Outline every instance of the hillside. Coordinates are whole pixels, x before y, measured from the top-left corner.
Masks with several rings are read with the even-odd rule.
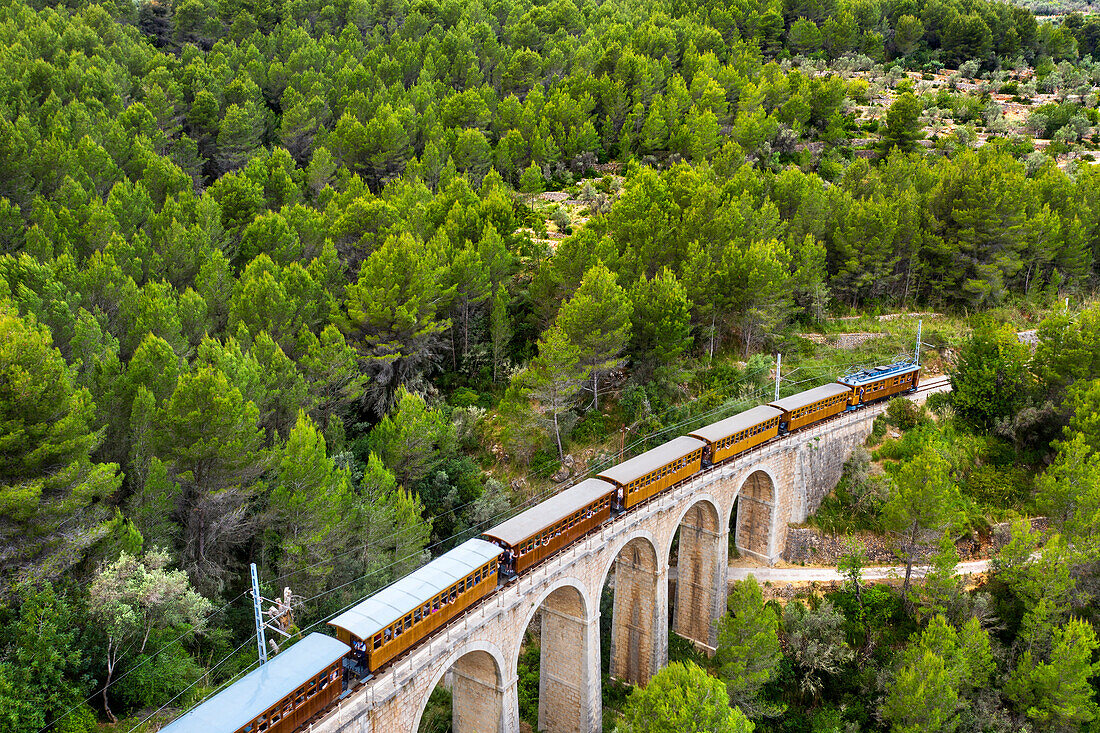
[[[503,518],[561,478],[660,442],[676,426],[753,406],[771,386],[774,353],[783,352],[789,393],[913,349],[913,319],[877,320],[882,313],[939,312],[925,327],[927,367],[946,368],[990,323],[1041,330],[1047,362],[1012,361],[1015,375],[1031,369],[1011,403],[986,410],[987,392],[938,413],[944,425],[960,414],[990,481],[1060,465],[1072,414],[1093,409],[1084,385],[1100,375],[1088,359],[1100,250],[1097,38],[1092,17],[1041,20],[1022,7],[984,0],[653,2],[254,1],[0,2],[0,622],[0,729],[16,731],[149,731],[255,664],[248,566],[255,562],[266,596],[293,595],[287,630],[293,637]],[[1030,715],[1023,692],[998,702],[1013,725]],[[1007,675],[1023,639],[1012,626],[1002,640]],[[1035,509],[1035,483],[1015,484],[1019,514]],[[1056,337],[1068,317],[1083,334],[1072,348]],[[817,692],[786,703],[809,714],[823,703]],[[1054,625],[1032,643],[1047,666]],[[906,607],[898,628],[908,632],[927,620]],[[857,724],[885,730],[870,713]]]

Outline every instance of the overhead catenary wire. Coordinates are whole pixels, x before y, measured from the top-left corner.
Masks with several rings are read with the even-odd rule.
[[[240,646],[221,660],[213,667],[200,676],[156,710],[129,729],[127,733],[132,733],[166,708],[206,677],[242,650],[245,646],[249,645],[254,641],[256,634],[254,633]],[[247,672],[260,661],[257,659],[209,694],[203,697],[199,704],[234,682],[243,674]]]
[[[435,519],[457,513],[475,503],[476,499],[449,508],[430,519],[421,519],[387,535],[348,549],[340,553],[265,581],[267,583],[277,583],[324,564],[328,564],[373,545],[386,544],[393,540],[408,537]],[[559,488],[571,482],[570,477],[528,497],[517,506],[510,507],[486,518],[473,527],[430,544],[426,549],[432,549],[453,540],[475,528],[480,528],[508,516],[518,514],[557,492]],[[706,412],[691,416],[678,423],[662,427],[648,434],[637,438],[623,449],[624,455],[648,441],[684,427],[694,421],[702,420],[729,409],[737,404],[753,401],[750,395],[739,397],[732,397]],[[765,368],[759,368],[729,383],[712,388],[693,398],[695,402],[753,379],[763,372]],[[828,371],[840,367],[850,367],[865,361],[861,360],[839,361],[815,364],[814,368]],[[790,381],[789,377],[806,367],[801,365],[794,368],[782,381],[793,387],[819,378],[814,376],[798,381]],[[615,454],[589,468],[590,473],[613,463],[619,457]],[[684,406],[674,405],[653,416],[658,419]],[[361,580],[401,562],[401,560],[381,568],[375,569],[356,580]],[[522,478],[529,478],[535,473],[531,469]],[[343,588],[357,581],[353,580],[338,586]]]
[[[761,388],[759,387],[750,394],[728,398],[719,405],[700,414],[691,416],[673,425],[665,426],[637,439],[629,446],[630,450],[647,441],[671,431],[681,429],[690,423],[708,419],[718,413],[732,409],[741,404],[752,402]],[[373,575],[398,565],[424,552],[447,542],[466,532],[438,540],[427,547],[395,560],[387,565],[352,579],[338,586],[328,589],[303,600],[303,604],[317,600]],[[213,672],[255,640],[257,634],[253,633],[246,641],[179,693],[131,729],[131,733],[176,700],[206,676]],[[536,504],[545,497],[556,492],[557,488],[567,481],[554,484],[546,489],[531,496],[518,507],[511,507],[475,525],[475,529],[511,513],[518,513]],[[355,599],[340,609],[314,621],[299,631],[301,635],[328,621],[359,603],[363,599]],[[298,572],[302,572],[323,563],[329,563],[343,555],[363,549],[366,544],[349,551],[279,577],[272,581],[284,580]],[[204,698],[201,703],[256,665],[256,661],[247,667]],[[614,457],[609,457],[589,468],[589,472],[596,471],[602,466],[613,462]],[[794,387],[819,378],[813,376],[797,381],[782,380]],[[727,385],[723,385],[723,389],[727,389],[757,374],[747,375]],[[661,414],[665,415],[681,406],[672,406]],[[453,512],[474,502],[467,502],[466,504],[449,509]],[[402,535],[401,531],[392,533],[387,540]],[[238,596],[221,610],[242,597],[243,593]],[[719,388],[712,388],[708,393],[712,393]],[[701,400],[707,393],[696,398]],[[790,373],[796,373],[800,367]]]
[[[270,579],[265,579],[265,583],[277,583],[314,568],[331,562],[364,549],[370,545],[385,544],[394,539],[408,536],[437,518],[455,514],[477,502],[477,498],[465,503],[453,506],[430,519],[421,519],[380,538],[376,538],[314,563]],[[693,420],[704,419],[708,415],[730,408],[724,403],[709,411],[696,415],[678,424],[663,427],[649,434],[639,437],[623,450],[630,450],[645,442],[684,425]],[[711,395],[720,390],[725,390],[742,383],[758,375],[764,369],[759,369],[728,384],[712,388],[696,397],[693,401],[697,401]],[[562,485],[569,482],[565,480],[554,484],[549,488],[535,494],[524,501],[521,506],[525,506],[553,493]],[[682,407],[681,405],[673,405],[654,416],[658,419]],[[478,526],[506,514],[517,507],[511,507],[479,523]],[[463,533],[458,533],[429,546],[433,547],[459,536]],[[530,470],[522,478],[530,478],[536,471]],[[609,460],[596,464],[599,467],[611,462]]]
[[[155,651],[147,655],[145,659],[138,664],[130,668],[107,684],[100,688],[69,708],[63,713],[40,728],[38,733],[42,733],[64,720],[73,712],[82,705],[86,704],[103,694],[105,690],[109,689],[123,681],[146,664],[155,659],[162,652],[194,632],[193,629],[189,629],[172,640],[162,645]],[[225,611],[249,592],[243,591],[231,600],[212,610],[203,617],[203,622],[207,621],[215,615]],[[137,643],[136,638],[127,649],[127,653]]]

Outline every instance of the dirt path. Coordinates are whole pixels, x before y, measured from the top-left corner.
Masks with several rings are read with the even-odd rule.
[[[745,579],[751,574],[760,582],[783,583],[841,581],[847,579],[834,568],[818,567],[748,567],[731,565],[728,570],[729,582]],[[900,580],[904,578],[905,566],[869,566],[864,568],[863,577],[865,582]],[[960,562],[955,569],[955,575],[970,575],[984,573],[989,570],[989,559]],[[922,578],[929,569],[929,566],[919,566],[913,568],[913,578]]]

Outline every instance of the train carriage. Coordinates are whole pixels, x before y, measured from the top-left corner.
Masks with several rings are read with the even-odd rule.
[[[691,432],[690,436],[706,442],[709,446],[710,462],[717,463],[750,449],[776,436],[782,411],[764,404]]]
[[[617,489],[614,485],[599,479],[588,479],[561,492],[484,533],[482,539],[498,543],[512,552],[514,557],[508,571],[519,573],[598,526],[610,516],[611,503]]]
[[[912,362],[902,362],[892,365],[875,367],[842,377],[836,381],[851,389],[848,405],[849,409],[881,400],[905,392],[914,392],[918,387],[920,367]]]
[[[321,633],[312,633],[272,658],[266,663],[161,729],[161,733],[291,733],[335,700],[341,691],[342,660],[349,651],[348,645]]]
[[[702,453],[707,444],[696,438],[681,436],[631,459],[602,471],[597,477],[613,484],[621,490],[621,504],[624,509],[632,507],[678,482],[695,474],[701,469]]]
[[[352,647],[352,658],[361,672],[373,672],[491,592],[496,588],[501,548],[484,540],[472,539],[460,545],[378,592],[329,622],[337,631],[338,638]]]
[[[835,415],[846,409],[852,392],[852,387],[836,383],[832,383],[801,392],[771,403],[768,405],[782,411],[779,423],[779,434],[784,434]]]

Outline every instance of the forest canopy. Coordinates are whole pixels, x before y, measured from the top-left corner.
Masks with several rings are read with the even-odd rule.
[[[635,430],[661,427],[652,405],[681,399],[680,365],[730,353],[748,362],[728,384],[760,387],[770,350],[788,330],[820,324],[829,312],[928,306],[967,313],[1022,299],[1046,304],[1094,285],[1100,256],[1100,169],[1033,158],[1029,140],[1001,133],[978,150],[951,137],[923,146],[928,100],[915,96],[905,73],[963,63],[989,74],[1037,63],[1065,94],[1089,80],[1095,27],[1090,22],[1040,23],[1024,8],[981,0],[790,0],[682,3],[341,0],[52,3],[0,0],[0,630],[0,722],[14,731],[37,731],[68,711],[71,731],[91,730],[99,713],[125,715],[172,702],[252,631],[240,594],[249,561],[276,593],[289,584],[303,599],[302,627],[320,619],[475,533],[528,497],[485,468],[498,460],[522,472],[565,454],[571,436],[605,433],[611,409]],[[1086,139],[1097,114],[1087,95],[1037,110],[1034,131]],[[171,593],[157,621],[134,627],[141,599],[115,589],[133,579]],[[896,99],[873,131],[854,111],[872,92],[862,74],[875,71]],[[586,210],[583,222],[560,208],[547,219],[539,192],[572,188]],[[936,104],[972,121],[984,112],[946,93]],[[250,664],[241,654],[218,671],[217,683]],[[853,150],[852,140],[873,134],[873,149]],[[1081,388],[1071,396],[1087,406],[1097,396]],[[86,701],[110,679],[94,711]]]

